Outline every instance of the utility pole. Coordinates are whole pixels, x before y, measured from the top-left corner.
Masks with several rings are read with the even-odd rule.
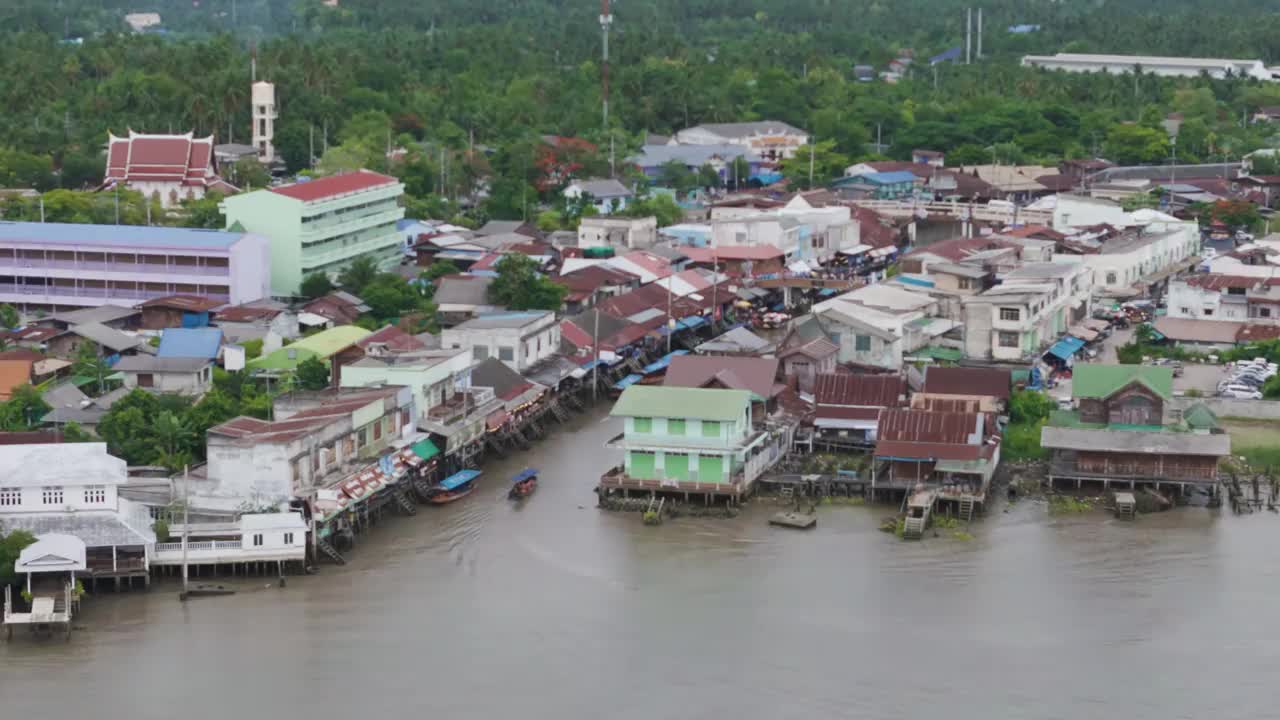
[[[598,401],[598,394],[599,388],[598,379],[600,354],[599,347],[599,317],[600,311],[597,306],[594,310],[593,345],[593,351],[594,357],[592,381],[592,389],[593,407]]]
[[[307,164],[308,168],[312,168],[314,163],[314,124],[309,124],[309,147],[308,162]]]
[[[182,578],[183,586],[181,598],[186,600],[188,589],[188,548],[189,526],[189,466],[184,466],[183,481],[183,522],[182,545]]]
[[[972,9],[966,9],[966,25],[965,48],[965,64],[968,65],[971,63],[972,34]]]
[[[603,126],[607,129],[609,120],[609,41],[610,27],[613,21],[610,5],[610,0],[602,0],[601,11],[599,19],[602,32],[602,102]]]
[[[982,8],[978,8],[977,15],[977,32],[976,55],[978,60],[982,60],[982,44],[983,22],[983,12]]]
[[[813,189],[814,170],[816,150],[816,143],[814,142],[814,138],[810,137],[810,157],[808,179],[808,189]]]
[[[667,292],[667,312],[666,310],[668,330],[666,344],[666,351],[668,355],[671,353],[671,345],[676,323],[672,315],[672,289],[673,283],[668,275]]]

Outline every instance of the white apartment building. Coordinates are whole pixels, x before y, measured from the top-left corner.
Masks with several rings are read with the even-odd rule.
[[[1084,255],[1084,261],[1093,274],[1095,290],[1122,295],[1132,294],[1135,284],[1155,281],[1182,265],[1199,253],[1202,244],[1197,222],[1171,222],[1153,223],[1141,229],[1137,234],[1105,241],[1098,253]]]
[[[117,489],[127,481],[126,461],[107,454],[106,443],[68,443],[0,446],[0,526],[7,532],[24,529],[34,535],[71,535],[83,541],[86,549],[86,573],[95,577],[123,577],[147,574],[155,537],[149,512],[145,506],[120,497]]]
[[[581,218],[578,230],[578,248],[608,247],[632,249],[646,249],[652,247],[657,241],[657,220],[653,216],[634,218],[622,216],[590,216]]]
[[[942,343],[943,336],[957,328],[959,324],[939,316],[939,304],[933,297],[886,284],[866,286],[815,305],[813,312],[832,341],[839,349],[838,358],[839,362],[874,367],[896,369],[901,367],[904,357],[932,343]]]
[[[560,328],[554,312],[540,310],[504,312],[485,314],[441,332],[441,344],[443,348],[468,350],[477,363],[493,356],[518,373],[522,373],[558,352],[560,341]]]
[[[1112,74],[1133,73],[1136,68],[1140,68],[1143,74],[1151,74],[1163,77],[1198,77],[1203,74],[1216,79],[1222,79],[1229,76],[1263,80],[1276,80],[1275,73],[1259,59],[1228,59],[1099,54],[1060,53],[1053,55],[1029,55],[1023,57],[1021,65],[1068,72],[1106,72]]]
[[[964,298],[964,350],[967,357],[978,359],[1017,360],[1036,357],[1042,349],[1054,342],[1074,324],[1089,317],[1091,288],[1089,269],[1081,262],[1028,263],[1006,275],[1003,283],[974,296]]]

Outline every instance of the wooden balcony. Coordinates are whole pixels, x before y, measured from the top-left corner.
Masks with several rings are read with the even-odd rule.
[[[704,482],[666,478],[658,479],[645,479],[632,477],[626,473],[624,466],[616,466],[602,475],[598,488],[602,491],[620,490],[627,491],[685,493],[703,495],[738,497],[743,493],[746,486],[744,474],[739,473],[726,482]]]

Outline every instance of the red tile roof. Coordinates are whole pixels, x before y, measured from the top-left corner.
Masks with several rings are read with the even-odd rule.
[[[396,178],[367,170],[359,170],[354,172],[344,173],[273,188],[269,191],[305,202],[314,202],[400,182]]]
[[[227,188],[233,191],[237,190],[216,175],[213,153],[213,137],[195,138],[193,133],[178,135],[157,135],[141,134],[130,131],[126,138],[109,135],[107,164],[104,182],[172,182],[190,186]]]
[[[975,460],[983,456],[984,437],[971,437],[981,428],[988,429],[978,413],[951,413],[906,409],[886,409],[880,412],[878,424],[878,437],[875,456],[917,459]]]
[[[1185,281],[1188,286],[1201,288],[1205,290],[1216,291],[1232,288],[1239,289],[1246,289],[1253,288],[1259,285],[1269,284],[1269,278],[1231,275],[1227,274],[1206,273],[1190,276]]]
[[[779,361],[774,358],[708,356],[684,355],[673,357],[664,378],[664,386],[699,388],[717,385],[730,389],[740,389],[747,390],[766,400],[773,396]]]
[[[876,418],[882,408],[902,406],[905,402],[907,390],[905,378],[896,375],[834,374],[826,374],[817,376],[814,393],[816,406],[816,418],[872,420]]]
[[[1067,238],[1065,235],[1043,225],[1027,225],[1024,226],[1006,229],[1000,232],[1000,234],[1013,237],[1024,238],[1030,238],[1038,236],[1050,240],[1061,240]]]
[[[575,271],[552,278],[553,282],[566,287],[572,291],[585,292],[593,292],[604,286],[624,286],[638,282],[638,278],[632,274],[604,264],[599,264],[584,267]]]
[[[376,344],[385,346],[389,350],[395,352],[409,352],[426,349],[426,344],[422,341],[393,325],[388,325],[358,341],[357,346],[364,349]]]
[[[968,238],[960,237],[935,243],[914,249],[905,256],[909,258],[923,254],[930,254],[948,259],[954,262],[959,262],[972,255],[983,250],[1007,248],[1018,249],[1022,247],[1015,242],[991,237],[974,237]]]
[[[190,312],[207,312],[224,304],[218,301],[211,300],[203,296],[187,294],[174,295],[156,298],[140,303],[139,307],[144,308],[162,307],[167,308],[174,308]]]
[[[759,261],[784,258],[785,252],[771,245],[758,245],[756,246],[735,246],[716,248],[689,247],[681,250],[692,262],[741,261]]]
[[[1245,343],[1256,342],[1266,340],[1272,340],[1280,338],[1280,325],[1254,323],[1248,324],[1241,328],[1236,337],[1236,343]]]
[[[253,305],[239,305],[220,309],[216,313],[215,320],[221,322],[250,322],[275,318],[284,310],[278,308],[251,306]]]
[[[925,371],[924,392],[934,394],[986,396],[1007,400],[1010,394],[1011,376],[1008,370],[996,368],[977,368],[930,366]]]

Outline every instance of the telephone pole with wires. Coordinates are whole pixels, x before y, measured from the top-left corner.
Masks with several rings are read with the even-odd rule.
[[[609,120],[609,42],[610,30],[613,20],[610,4],[610,0],[602,0],[601,11],[599,18],[602,34],[602,103],[603,125],[607,130]]]

